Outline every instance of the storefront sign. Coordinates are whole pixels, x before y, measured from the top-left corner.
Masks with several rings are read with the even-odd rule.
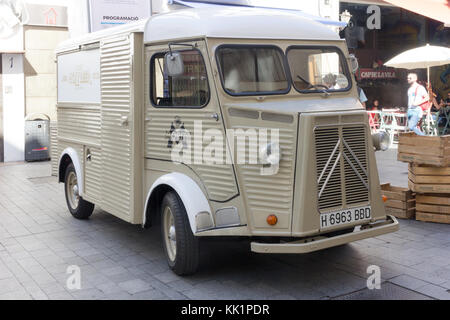
[[[100,30],[110,27],[132,22],[133,22],[150,17],[150,0],[89,0],[90,20],[90,32],[94,32]]]
[[[375,69],[363,68],[358,71],[357,75],[358,79],[362,80],[365,79],[394,79],[397,77],[394,69]]]

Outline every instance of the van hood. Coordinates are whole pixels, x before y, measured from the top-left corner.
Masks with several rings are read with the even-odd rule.
[[[288,100],[276,100],[278,101],[271,100],[259,102],[250,102],[226,103],[224,107],[233,107],[251,109],[262,111],[273,111],[287,113],[308,113],[346,111],[364,110],[359,100],[353,97],[338,98],[330,96],[331,97],[326,98],[302,100],[298,99]]]

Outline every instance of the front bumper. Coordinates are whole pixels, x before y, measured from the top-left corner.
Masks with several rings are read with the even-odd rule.
[[[394,232],[399,229],[399,223],[395,217],[388,215],[386,221],[366,225],[359,230],[354,232],[342,235],[331,237],[318,236],[291,242],[279,243],[269,243],[251,242],[251,251],[259,253],[285,253],[283,254],[307,253],[345,244],[351,242],[377,236],[388,233]]]

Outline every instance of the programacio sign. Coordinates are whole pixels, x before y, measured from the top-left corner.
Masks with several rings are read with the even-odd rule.
[[[357,75],[359,80],[368,79],[393,79],[398,78],[394,69],[377,69],[363,68],[358,71]]]
[[[137,21],[149,17],[151,8],[149,0],[89,0],[90,22],[90,32],[94,32],[100,30],[110,27]]]

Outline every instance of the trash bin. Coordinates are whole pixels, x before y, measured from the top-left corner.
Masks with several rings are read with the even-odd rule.
[[[25,161],[35,161],[50,160],[50,119],[47,115],[43,114],[34,114],[36,113],[28,115],[25,119]]]

